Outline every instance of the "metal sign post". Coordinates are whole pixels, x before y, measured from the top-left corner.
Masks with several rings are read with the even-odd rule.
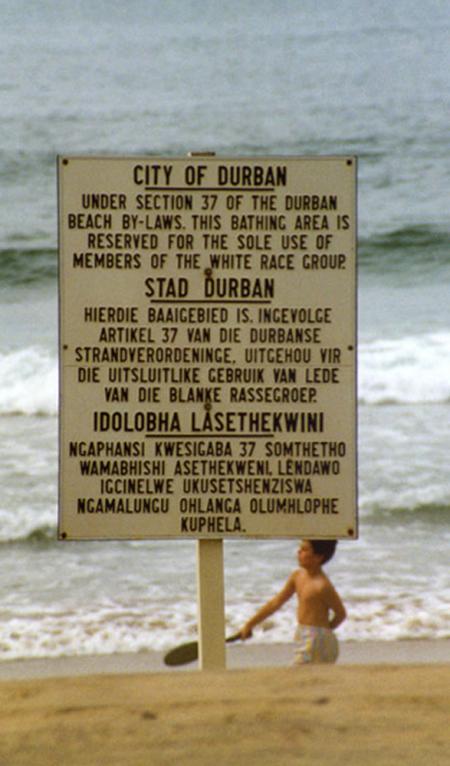
[[[219,670],[225,668],[226,664],[225,637],[225,610],[224,587],[223,554],[223,540],[197,540],[197,576],[198,610],[199,654],[200,669],[205,670]]]

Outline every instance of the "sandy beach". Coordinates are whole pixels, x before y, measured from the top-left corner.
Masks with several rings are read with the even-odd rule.
[[[318,764],[388,766],[403,762],[411,766],[427,763],[442,766],[450,761],[450,736],[448,726],[450,687],[449,642],[411,641],[344,646],[339,664],[331,667],[321,666],[293,669],[289,667],[289,646],[235,646],[228,653],[228,671],[196,673],[196,665],[175,671],[165,671],[161,655],[154,653],[0,663],[0,700],[1,718],[0,765],[5,766],[112,766],[156,766],[175,763],[225,766],[233,764]]]

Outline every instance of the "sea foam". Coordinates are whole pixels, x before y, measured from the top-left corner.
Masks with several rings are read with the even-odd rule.
[[[58,367],[57,360],[47,350],[35,346],[6,353],[0,353],[0,415],[37,415],[52,416],[56,415],[58,408]]]
[[[450,401],[450,332],[438,332],[414,336],[407,336],[395,339],[381,339],[361,343],[359,347],[359,403],[373,405],[382,404],[441,403]]]

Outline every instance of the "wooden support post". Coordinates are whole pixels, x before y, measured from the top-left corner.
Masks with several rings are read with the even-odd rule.
[[[223,551],[223,540],[197,540],[197,577],[198,601],[199,662],[201,670],[216,670],[225,669],[226,665],[225,632],[225,616]]]

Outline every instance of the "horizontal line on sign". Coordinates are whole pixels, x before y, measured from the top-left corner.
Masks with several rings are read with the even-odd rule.
[[[210,192],[212,191],[241,192],[249,191],[254,192],[258,191],[265,192],[274,191],[275,187],[203,187],[158,187],[146,186],[145,191],[164,191],[168,192],[179,191],[203,191]]]
[[[205,300],[187,299],[174,300],[170,299],[163,299],[159,300],[154,300],[150,303],[157,304],[225,304],[241,304],[264,305],[270,304],[273,302],[269,300],[232,300],[234,299],[227,300],[219,299],[215,300],[203,299]]]
[[[221,438],[255,439],[262,438],[273,438],[275,433],[253,434],[238,434],[220,433],[214,434],[206,433],[194,433],[192,434],[146,434],[146,438],[158,438],[164,440],[170,441],[174,439],[183,439],[200,438],[204,439]]]

